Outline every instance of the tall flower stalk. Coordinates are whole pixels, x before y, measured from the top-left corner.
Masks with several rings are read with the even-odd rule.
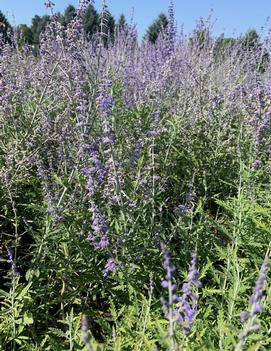
[[[177,288],[176,284],[173,281],[173,273],[177,270],[175,266],[171,264],[171,258],[166,246],[162,243],[161,247],[164,255],[164,259],[163,266],[166,271],[166,275],[162,283],[162,287],[168,289],[168,301],[161,297],[161,301],[163,306],[165,317],[169,322],[169,329],[168,333],[172,343],[171,347],[174,349],[175,341],[174,342],[175,334],[175,329],[176,325],[180,326],[182,332],[185,336],[190,332],[193,325],[195,316],[197,311],[198,301],[198,296],[196,290],[202,286],[202,284],[199,279],[199,272],[196,266],[196,259],[197,255],[193,252],[191,256],[192,258],[187,278],[187,282],[182,285],[182,296],[177,296],[175,292]]]
[[[244,322],[243,330],[240,333],[238,337],[238,342],[235,347],[235,351],[240,351],[244,349],[248,336],[252,333],[260,330],[260,325],[256,320],[258,315],[263,309],[262,301],[263,299],[263,294],[267,277],[269,261],[269,257],[266,256],[261,267],[258,278],[249,301],[250,305],[249,311],[245,311],[241,313],[241,321]]]

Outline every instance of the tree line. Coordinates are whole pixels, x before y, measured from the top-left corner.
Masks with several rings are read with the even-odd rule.
[[[269,60],[269,54],[263,47],[260,36],[255,29],[251,29],[239,38],[233,38],[225,37],[223,34],[215,40],[214,52],[217,57],[223,57],[227,49],[238,43],[242,52],[262,52],[261,59],[259,66],[262,71],[264,66]],[[40,16],[36,14],[32,19],[30,26],[22,24],[17,27],[18,39],[21,43],[26,43],[34,47],[38,47],[40,40],[40,35],[45,29],[47,25],[51,20],[51,16],[47,15]],[[92,36],[96,32],[100,31],[101,18],[102,14],[98,12],[92,4],[89,4],[83,16],[83,26],[85,31],[88,36]],[[168,25],[168,17],[165,13],[161,13],[147,29],[143,39],[154,43],[158,40],[159,35],[165,31]],[[115,31],[123,29],[128,25],[125,17],[122,13],[117,22],[106,7],[106,33],[113,41]],[[196,45],[201,50],[208,41],[210,34],[207,28],[203,26],[195,29],[189,40],[192,45]],[[63,13],[57,13],[56,16],[59,22],[66,28],[75,17],[77,13],[76,7],[68,5]],[[9,33],[14,30],[4,15],[0,10],[0,32],[4,41],[8,41]]]
[[[32,19],[30,26],[23,24],[18,25],[16,29],[18,34],[19,40],[30,45],[39,45],[40,39],[40,35],[45,29],[47,25],[51,20],[51,16],[47,15],[40,16],[36,14]],[[90,4],[84,13],[83,20],[83,26],[86,33],[90,36],[99,31],[100,29],[101,18],[102,14],[98,13],[94,6]],[[106,7],[106,28],[107,34],[113,37],[114,33],[117,28],[124,28],[127,24],[124,14],[121,14],[117,22],[115,19]],[[76,16],[77,12],[76,8],[72,5],[68,5],[63,13],[56,13],[55,16],[59,22],[66,28]],[[10,32],[14,31],[7,19],[0,10],[0,32],[3,36],[6,41]]]

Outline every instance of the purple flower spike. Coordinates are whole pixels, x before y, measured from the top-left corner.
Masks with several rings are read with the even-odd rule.
[[[106,277],[110,274],[109,273],[119,268],[119,264],[116,263],[114,259],[114,258],[110,257],[112,258],[109,258],[107,262],[103,271],[103,276]]]
[[[192,260],[191,265],[189,270],[188,279],[190,281],[198,288],[202,287],[202,283],[199,280],[199,272],[196,267],[196,257],[197,257],[196,253],[192,253],[191,258],[192,256]]]
[[[91,229],[88,234],[87,239],[89,241],[90,241],[96,250],[101,250],[105,248],[109,245],[109,241],[108,232],[109,229],[107,225],[105,216],[103,214],[100,210],[95,204],[96,203],[92,203],[91,206],[90,210],[92,211],[92,222]]]
[[[200,288],[202,284],[199,279],[199,273],[196,266],[196,261],[197,255],[193,252],[192,257],[191,265],[188,272],[187,282],[183,284],[182,289],[182,296],[180,297],[173,293],[177,288],[176,284],[172,283],[173,273],[176,269],[176,267],[170,263],[171,259],[169,253],[164,244],[161,244],[164,255],[164,259],[163,266],[165,268],[166,272],[165,278],[162,282],[162,287],[168,289],[169,298],[167,302],[164,298],[160,298],[164,309],[165,317],[170,321],[169,334],[172,336],[174,332],[174,324],[176,323],[180,325],[184,334],[188,334],[190,331],[193,324],[195,315],[197,311],[198,300],[198,296],[194,290],[196,288]]]
[[[161,247],[164,255],[164,259],[163,266],[166,271],[165,279],[162,282],[162,287],[167,289],[168,291],[168,301],[166,301],[162,296],[161,301],[165,316],[165,318],[169,320],[169,335],[173,337],[174,331],[174,302],[179,298],[173,293],[176,289],[176,285],[172,282],[173,277],[172,273],[176,270],[175,266],[171,264],[171,258],[169,253],[164,243],[161,243]]]
[[[97,105],[102,116],[108,116],[112,114],[112,109],[115,103],[115,101],[113,97],[108,95],[108,90],[112,85],[112,81],[108,81],[104,83],[103,82],[100,86],[100,90],[98,92],[99,95],[96,100],[97,101]]]
[[[10,247],[6,246],[8,247],[6,247],[8,255],[8,260],[6,261],[10,264],[11,264],[12,273],[13,277],[20,275],[18,271],[17,272],[16,264],[14,259],[14,255]]]
[[[267,277],[268,267],[268,257],[266,257],[261,267],[259,276],[255,286],[253,290],[253,294],[250,299],[250,304],[251,304],[253,308],[253,312],[255,313],[256,307],[258,303],[262,298],[263,297],[263,293],[265,282]]]
[[[196,261],[197,255],[193,252],[191,256],[192,258],[191,264],[187,278],[187,283],[184,283],[182,289],[183,294],[180,301],[177,305],[178,309],[178,322],[182,328],[184,334],[188,334],[192,327],[197,310],[198,302],[198,295],[194,292],[194,288],[199,288],[203,285],[199,280],[199,273],[196,267]]]
[[[268,270],[269,258],[270,257],[266,256],[260,270],[259,276],[257,280],[256,284],[253,290],[253,293],[249,301],[251,307],[249,311],[242,311],[240,317],[242,322],[245,323],[242,331],[239,335],[238,339],[239,339],[238,343],[236,344],[235,351],[240,351],[244,349],[248,335],[253,332],[260,330],[260,325],[256,322],[256,318],[258,314],[262,311],[263,307],[261,303],[263,297],[263,293],[267,276]]]

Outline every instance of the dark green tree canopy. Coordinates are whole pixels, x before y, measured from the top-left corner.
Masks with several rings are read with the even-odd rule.
[[[166,15],[163,13],[161,13],[158,17],[149,27],[146,33],[144,38],[149,41],[153,43],[155,43],[160,33],[164,31],[166,28],[168,24],[168,20]]]
[[[119,31],[124,30],[127,26],[127,22],[125,17],[124,14],[121,14],[117,22],[116,26]]]
[[[8,38],[8,31],[11,30],[11,27],[7,19],[1,11],[0,12],[0,32],[3,36],[5,42]]]
[[[50,20],[50,16],[46,15],[45,15],[41,17],[37,15],[35,15],[32,20],[31,31],[32,31],[33,39],[33,44],[39,45],[40,35],[45,29],[46,27]]]
[[[72,5],[68,5],[66,8],[62,17],[62,23],[65,27],[66,26],[76,17],[76,12],[77,14],[76,8]]]
[[[21,44],[26,43],[30,44],[31,46],[33,43],[33,33],[31,29],[31,28],[24,24],[22,24],[18,26],[17,29],[19,41]]]
[[[251,51],[252,50],[259,48],[259,47],[261,44],[259,35],[255,29],[250,29],[241,39],[242,49]]]
[[[270,58],[269,59],[269,54],[267,50],[264,46],[261,40],[260,36],[255,29],[250,29],[243,37],[242,36],[240,40],[241,46],[241,55],[245,53],[252,54],[254,57],[256,61],[257,66],[260,73],[264,73],[265,71]]]
[[[234,44],[236,44],[236,39],[229,37],[225,37],[224,34],[222,34],[216,39],[214,47],[214,55],[216,59],[223,59],[227,53],[228,50],[233,47]]]
[[[98,31],[99,25],[99,16],[93,5],[90,4],[87,9],[85,13],[83,22],[84,26],[84,29],[88,35],[91,35]]]

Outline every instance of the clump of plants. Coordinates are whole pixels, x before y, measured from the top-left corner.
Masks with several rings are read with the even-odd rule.
[[[50,0],[47,5],[53,13],[37,47],[31,48],[11,35],[9,41],[2,36],[0,46],[0,235],[0,345],[3,350],[55,351],[74,350],[270,350],[270,295],[268,270],[270,251],[271,198],[270,193],[270,68],[268,47],[253,36],[251,41],[224,41],[213,36],[207,22],[200,21],[189,38],[176,31],[173,5],[170,1],[168,16],[156,39],[139,41],[134,23],[120,26],[114,35],[106,31],[108,19],[105,3],[97,32],[91,36],[84,31],[84,14],[90,4],[84,0],[68,24],[59,22]]]

